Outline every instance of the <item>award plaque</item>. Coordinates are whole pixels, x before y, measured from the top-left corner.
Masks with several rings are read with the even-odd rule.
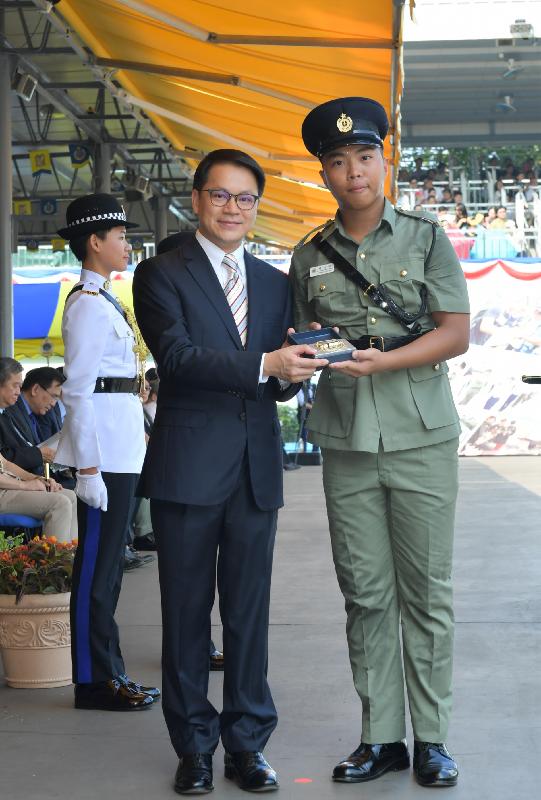
[[[328,327],[317,330],[310,330],[293,333],[288,335],[288,341],[294,345],[306,344],[316,349],[316,355],[306,355],[307,358],[326,359],[330,363],[351,360],[351,355],[356,348],[346,339],[340,337],[333,328]]]

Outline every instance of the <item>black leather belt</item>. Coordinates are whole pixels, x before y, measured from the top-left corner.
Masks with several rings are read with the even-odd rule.
[[[94,393],[123,393],[138,394],[140,389],[140,381],[139,377],[133,378],[105,377],[99,377],[96,381]]]
[[[411,343],[425,334],[424,333],[415,335],[408,335],[400,337],[394,337],[372,336],[369,335],[363,336],[358,339],[350,339],[351,343],[359,350],[363,350],[373,348],[383,351],[388,351],[396,349]]]

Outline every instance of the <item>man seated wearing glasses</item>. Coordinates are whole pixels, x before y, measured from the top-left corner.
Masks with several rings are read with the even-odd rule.
[[[39,475],[43,474],[44,463],[52,463],[56,450],[42,443],[46,438],[41,427],[44,417],[49,417],[61,396],[62,375],[55,369],[50,367],[39,367],[29,371],[20,386],[20,394],[13,396],[12,401],[7,406],[0,422],[0,437],[4,456],[21,467]],[[20,372],[15,375],[20,383]]]

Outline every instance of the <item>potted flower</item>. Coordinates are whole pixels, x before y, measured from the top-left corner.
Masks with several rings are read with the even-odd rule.
[[[74,556],[77,542],[59,543],[55,537],[35,538],[25,544],[23,536],[8,537],[0,531],[0,643],[5,679],[8,685],[15,688],[40,688],[70,685],[71,676],[69,603]]]

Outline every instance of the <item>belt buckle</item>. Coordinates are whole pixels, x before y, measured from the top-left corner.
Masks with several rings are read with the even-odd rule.
[[[376,288],[374,284],[369,284],[369,286],[363,292],[363,296],[368,296],[371,291],[372,290]]]
[[[377,349],[381,351],[382,352],[384,352],[385,348],[385,344],[384,337],[382,336],[370,336],[369,341],[369,345],[370,349]],[[381,344],[381,348],[376,346],[375,342],[380,339]]]

